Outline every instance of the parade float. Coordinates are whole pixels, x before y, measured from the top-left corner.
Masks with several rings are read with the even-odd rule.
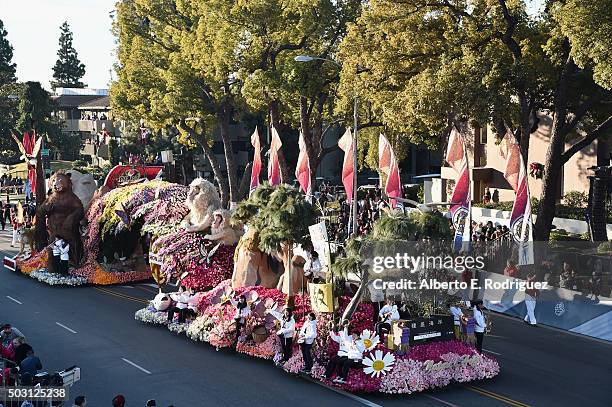
[[[181,223],[189,213],[187,202],[188,187],[148,178],[156,174],[123,167],[123,171],[113,171],[114,179],[107,178],[105,184],[86,199],[88,208],[85,214],[82,198],[73,193],[72,175],[61,171],[53,175],[50,180],[51,193],[37,211],[37,220],[46,222],[50,245],[37,252],[26,252],[4,260],[5,267],[19,271],[42,282],[52,285],[77,285],[90,284],[105,285],[147,280],[151,278],[151,271],[148,259],[151,242],[182,229]],[[60,236],[70,247],[70,266],[67,273],[60,273],[55,269],[52,247],[54,240]]]
[[[461,383],[492,378],[500,372],[496,359],[476,351],[468,336],[456,341],[453,331],[452,317],[445,311],[447,298],[442,293],[432,302],[427,296],[420,301],[410,301],[410,315],[394,324],[390,332],[381,338],[375,331],[375,308],[366,289],[369,279],[367,271],[361,268],[366,247],[421,241],[436,233],[451,234],[447,224],[440,214],[402,214],[390,212],[377,222],[373,232],[365,238],[349,242],[345,254],[336,257],[326,279],[315,284],[304,277],[300,247],[310,243],[309,229],[315,222],[315,210],[298,191],[285,185],[274,187],[262,185],[246,200],[240,203],[232,215],[233,225],[245,225],[247,230],[236,247],[233,276],[216,284],[212,289],[200,289],[213,281],[194,285],[189,279],[190,272],[176,262],[163,266],[177,271],[158,271],[153,274],[165,281],[176,279],[179,291],[157,294],[146,307],[135,312],[135,319],[143,323],[166,326],[172,332],[185,335],[195,341],[206,342],[217,350],[226,349],[258,358],[269,360],[289,373],[299,374],[304,365],[303,356],[295,340],[291,358],[283,361],[280,340],[276,333],[278,322],[275,316],[290,304],[298,332],[310,311],[316,314],[317,333],[312,352],[314,361],[310,377],[352,392],[371,392],[407,394],[446,386],[454,382]],[[329,332],[344,321],[348,321],[351,331],[359,332],[359,340],[365,349],[362,367],[351,369],[345,383],[338,383],[324,376],[326,364],[338,352],[338,344],[331,339]],[[236,326],[236,298],[245,297],[250,312],[243,325]],[[207,254],[200,251],[197,244],[189,243],[193,263],[206,262]],[[192,312],[183,320],[175,314],[177,303],[184,303]],[[356,277],[360,288],[355,293],[344,281]],[[202,239],[210,239],[211,235],[206,231]]]

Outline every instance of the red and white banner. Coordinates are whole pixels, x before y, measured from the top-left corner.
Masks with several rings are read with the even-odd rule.
[[[343,136],[339,139],[338,144],[339,148],[344,151],[344,156],[342,170],[342,180],[346,193],[348,203],[352,203],[354,182],[354,150],[353,138],[350,129],[347,129]]]
[[[385,194],[389,199],[391,208],[395,208],[397,202],[395,198],[402,198],[402,193],[401,182],[398,164],[393,150],[391,145],[384,135],[380,133],[379,138],[379,144],[378,148],[379,156],[379,169],[386,177]],[[381,178],[381,188],[382,186],[382,176]]]
[[[256,127],[251,137],[251,143],[254,148],[254,155],[251,176],[249,192],[252,193],[259,185],[259,179],[262,167],[260,137],[258,132],[258,128]]]
[[[534,264],[533,240],[532,223],[532,212],[530,200],[530,195],[528,181],[528,175],[522,157],[519,152],[520,168],[518,182],[518,187],[516,191],[516,196],[511,213],[510,224],[511,233],[518,245],[518,265]]]
[[[307,150],[306,144],[302,132],[300,132],[299,141],[299,154],[296,167],[295,175],[298,182],[301,188],[306,195],[309,196],[312,194],[311,185],[311,170]]]
[[[33,155],[34,149],[36,142],[36,137],[34,131],[31,136],[26,132],[24,132],[23,141],[22,141],[25,151],[29,155]],[[28,172],[28,178],[30,185],[31,190],[35,193],[36,189],[36,166],[29,163],[27,164]],[[38,157],[32,157],[35,159]]]
[[[510,224],[511,233],[518,246],[518,255],[519,265],[534,264],[532,220],[532,214],[527,171],[522,156],[519,145],[515,140],[512,133],[509,129],[500,144],[500,154],[506,161],[504,176],[517,195],[516,196],[511,213]]]
[[[514,141],[514,137],[510,131],[508,131],[500,143],[500,155],[506,160],[506,164],[504,172],[504,176],[514,191],[517,191],[520,172],[521,159],[520,146]]]
[[[470,179],[469,168],[466,149],[462,136],[454,126],[449,137],[447,149],[446,160],[451,167],[455,170],[457,176],[451,199],[450,212],[455,231],[453,247],[455,251],[469,250],[469,242],[471,238],[471,233],[470,214],[471,208],[470,185]]]
[[[281,182],[281,178],[280,165],[278,157],[278,150],[283,146],[277,131],[272,125],[271,130],[271,143],[269,152],[268,171],[268,180],[271,185],[279,185]]]

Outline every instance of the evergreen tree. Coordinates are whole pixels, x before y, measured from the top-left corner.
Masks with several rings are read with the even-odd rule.
[[[73,35],[67,22],[64,22],[60,28],[61,31],[59,41],[58,59],[53,69],[53,78],[56,80],[51,83],[53,89],[60,87],[70,87],[83,88],[85,85],[80,81],[85,73],[85,66],[78,58],[77,52],[73,46]]]
[[[8,32],[4,29],[3,21],[0,19],[0,162],[11,164],[17,162],[19,156],[17,153],[17,148],[10,135],[11,130],[14,124],[16,112],[16,104],[15,99],[10,97],[16,93],[16,79],[15,75],[16,67],[12,61],[13,53],[13,49],[6,37]]]

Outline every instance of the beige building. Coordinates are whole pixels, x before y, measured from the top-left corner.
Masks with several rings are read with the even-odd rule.
[[[468,151],[468,159],[471,171],[473,202],[481,202],[486,187],[490,188],[491,193],[498,189],[500,201],[514,201],[515,194],[503,176],[506,161],[501,157],[499,146],[496,142],[494,130],[489,128],[473,128],[465,140]],[[610,165],[610,149],[609,144],[602,141],[595,141],[572,157],[563,167],[561,176],[559,180],[559,198],[571,191],[589,192],[589,181],[588,176],[593,173],[587,168],[598,165]],[[544,164],[548,148],[552,121],[551,116],[541,115],[539,128],[531,135],[527,168],[529,173],[529,165],[534,162]],[[454,171],[449,167],[442,167],[441,171],[442,185],[440,198],[445,201],[450,193],[447,181],[456,179]],[[528,176],[531,196],[540,198],[542,189],[542,179]],[[566,148],[571,145],[567,143]]]

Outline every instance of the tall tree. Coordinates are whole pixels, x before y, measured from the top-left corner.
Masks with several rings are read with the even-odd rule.
[[[537,125],[537,112],[547,111],[554,116],[535,233],[536,240],[548,240],[558,194],[557,181],[562,167],[572,156],[595,140],[608,134],[612,127],[610,55],[607,45],[612,26],[609,15],[610,0],[580,1],[547,1],[544,13],[537,16],[527,15],[524,2],[516,0],[372,0],[344,39],[340,53],[343,65],[341,90],[345,96],[340,106],[345,108],[356,93],[368,112],[383,124],[397,144],[406,139],[439,147],[443,144],[452,123],[474,121],[481,125],[492,124],[501,136],[507,127],[512,129],[527,163],[530,137]]]
[[[85,65],[79,60],[77,52],[73,45],[73,34],[68,23],[64,22],[60,27],[59,48],[57,53],[58,58],[53,69],[53,77],[55,80],[51,82],[52,88],[63,87],[83,88],[85,85],[81,80],[85,74]]]
[[[118,80],[111,86],[111,98],[114,109],[124,117],[136,120],[143,118],[151,125],[160,128],[170,125],[179,127],[189,138],[181,138],[188,143],[196,142],[203,150],[213,170],[214,175],[219,184],[223,202],[239,200],[235,158],[228,128],[236,113],[239,84],[233,77],[233,67],[210,59],[210,42],[206,41],[208,27],[204,17],[197,10],[197,1],[158,1],[144,0],[138,2],[122,1],[117,4],[117,18],[113,27],[119,43]],[[213,133],[216,129],[220,130],[224,148],[225,169],[212,151]]]
[[[16,64],[12,62],[13,54],[13,49],[7,38],[7,32],[4,27],[2,20],[0,20],[0,161],[13,164],[18,158],[17,149],[10,135],[11,130],[14,126],[17,105],[14,96],[17,92],[16,85]]]
[[[271,123],[283,134],[283,127],[299,128],[304,136],[313,175],[323,157],[332,149],[323,148],[322,141],[328,124],[333,121],[333,102],[339,80],[339,70],[337,65],[323,59],[333,59],[339,44],[346,32],[347,24],[357,17],[361,2],[357,0],[332,1],[328,0],[300,1],[266,0],[248,1],[205,1],[200,3],[213,29],[231,32],[230,36],[217,37],[213,48],[217,58],[234,60],[239,69],[236,77],[243,82],[242,95],[250,108],[269,116]],[[292,179],[287,164],[281,155],[281,168],[284,180]],[[304,54],[319,58],[309,62],[295,62],[294,57]]]

